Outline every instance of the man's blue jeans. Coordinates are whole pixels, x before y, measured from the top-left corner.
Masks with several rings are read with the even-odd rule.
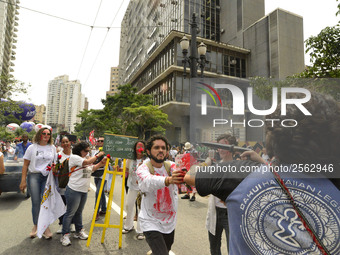
[[[77,233],[83,228],[82,219],[82,214],[87,198],[87,191],[86,193],[75,191],[70,188],[67,185],[65,194],[66,200],[66,213],[64,214],[63,221],[62,234],[70,233],[70,226],[73,218],[73,223],[75,224],[75,228]]]
[[[40,209],[40,206],[42,199],[47,179],[47,176],[44,176],[40,173],[30,173],[29,171],[27,178],[27,188],[30,192],[31,199],[32,205],[32,212],[33,224],[37,226]]]
[[[106,179],[104,185],[103,190],[101,196],[100,202],[99,206],[98,211],[106,212],[107,209],[106,202],[105,192],[104,191],[106,183]],[[99,192],[101,184],[102,179],[98,178],[94,178],[94,181],[96,186],[95,205],[96,205]]]

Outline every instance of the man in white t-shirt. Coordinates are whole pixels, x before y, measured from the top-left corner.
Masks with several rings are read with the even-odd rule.
[[[174,163],[170,164],[164,162],[166,159],[168,145],[169,143],[165,137],[160,135],[151,137],[146,146],[147,153],[150,159],[150,163],[144,162],[137,170],[137,175],[139,187],[143,195],[140,212],[138,218],[140,222],[140,226],[153,253],[159,255],[168,254],[174,241],[174,233],[177,217],[178,193],[177,184],[183,183],[183,176],[181,171],[177,171]]]

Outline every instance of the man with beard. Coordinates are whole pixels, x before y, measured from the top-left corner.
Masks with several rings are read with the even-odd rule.
[[[140,226],[152,251],[152,254],[162,255],[168,254],[174,241],[174,234],[177,216],[178,196],[178,191],[177,184],[183,183],[183,173],[179,170],[176,171],[176,167],[174,163],[165,162],[169,143],[165,137],[160,135],[155,135],[149,139],[146,145],[146,152],[151,160],[138,167],[137,172],[137,176],[139,187],[143,195],[141,206],[141,210],[138,217],[140,221]]]

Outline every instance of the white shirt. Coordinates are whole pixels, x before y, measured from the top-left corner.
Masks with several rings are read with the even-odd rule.
[[[129,184],[128,186],[130,189],[137,190],[138,192],[139,188],[138,184],[137,173],[136,175],[137,168],[142,161],[142,159],[138,159],[136,160],[128,160],[128,162],[127,166],[129,169],[129,176],[128,180]]]
[[[63,151],[61,151],[57,154],[62,156],[60,160],[58,161],[61,163],[66,159],[70,157],[71,154],[72,156],[72,151],[70,155],[65,154]]]
[[[158,231],[165,234],[171,233],[175,228],[177,219],[178,197],[178,189],[176,184],[170,184],[167,188],[165,185],[165,179],[168,174],[163,164],[161,168],[154,168],[155,172],[154,175],[150,174],[149,170],[146,164],[144,163],[137,168],[137,177],[140,190],[146,194],[142,196],[141,210],[138,217],[142,231]],[[175,163],[172,163],[171,168],[172,173],[176,168]]]
[[[93,165],[89,165],[85,167],[82,167],[83,161],[86,159],[76,155],[71,155],[69,161],[69,166],[70,172],[72,167],[76,166],[75,170],[71,174],[69,178],[68,186],[73,190],[80,192],[87,193],[90,186],[91,175],[93,167]]]
[[[26,151],[23,159],[30,160],[30,163],[28,168],[29,172],[34,173],[39,173],[39,172],[45,176],[47,176],[48,172],[47,170],[47,166],[52,164],[56,159],[56,150],[54,146],[52,145],[47,145],[43,146],[36,144],[32,144],[34,145],[29,146]]]

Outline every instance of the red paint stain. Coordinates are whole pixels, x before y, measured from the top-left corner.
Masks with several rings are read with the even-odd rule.
[[[162,189],[157,190],[157,194],[156,203],[154,204],[154,208],[157,212],[159,214],[163,215],[161,219],[163,221],[165,221],[167,218],[167,223],[175,214],[175,212],[172,204],[172,200],[170,195],[170,191],[168,187],[165,187]]]

